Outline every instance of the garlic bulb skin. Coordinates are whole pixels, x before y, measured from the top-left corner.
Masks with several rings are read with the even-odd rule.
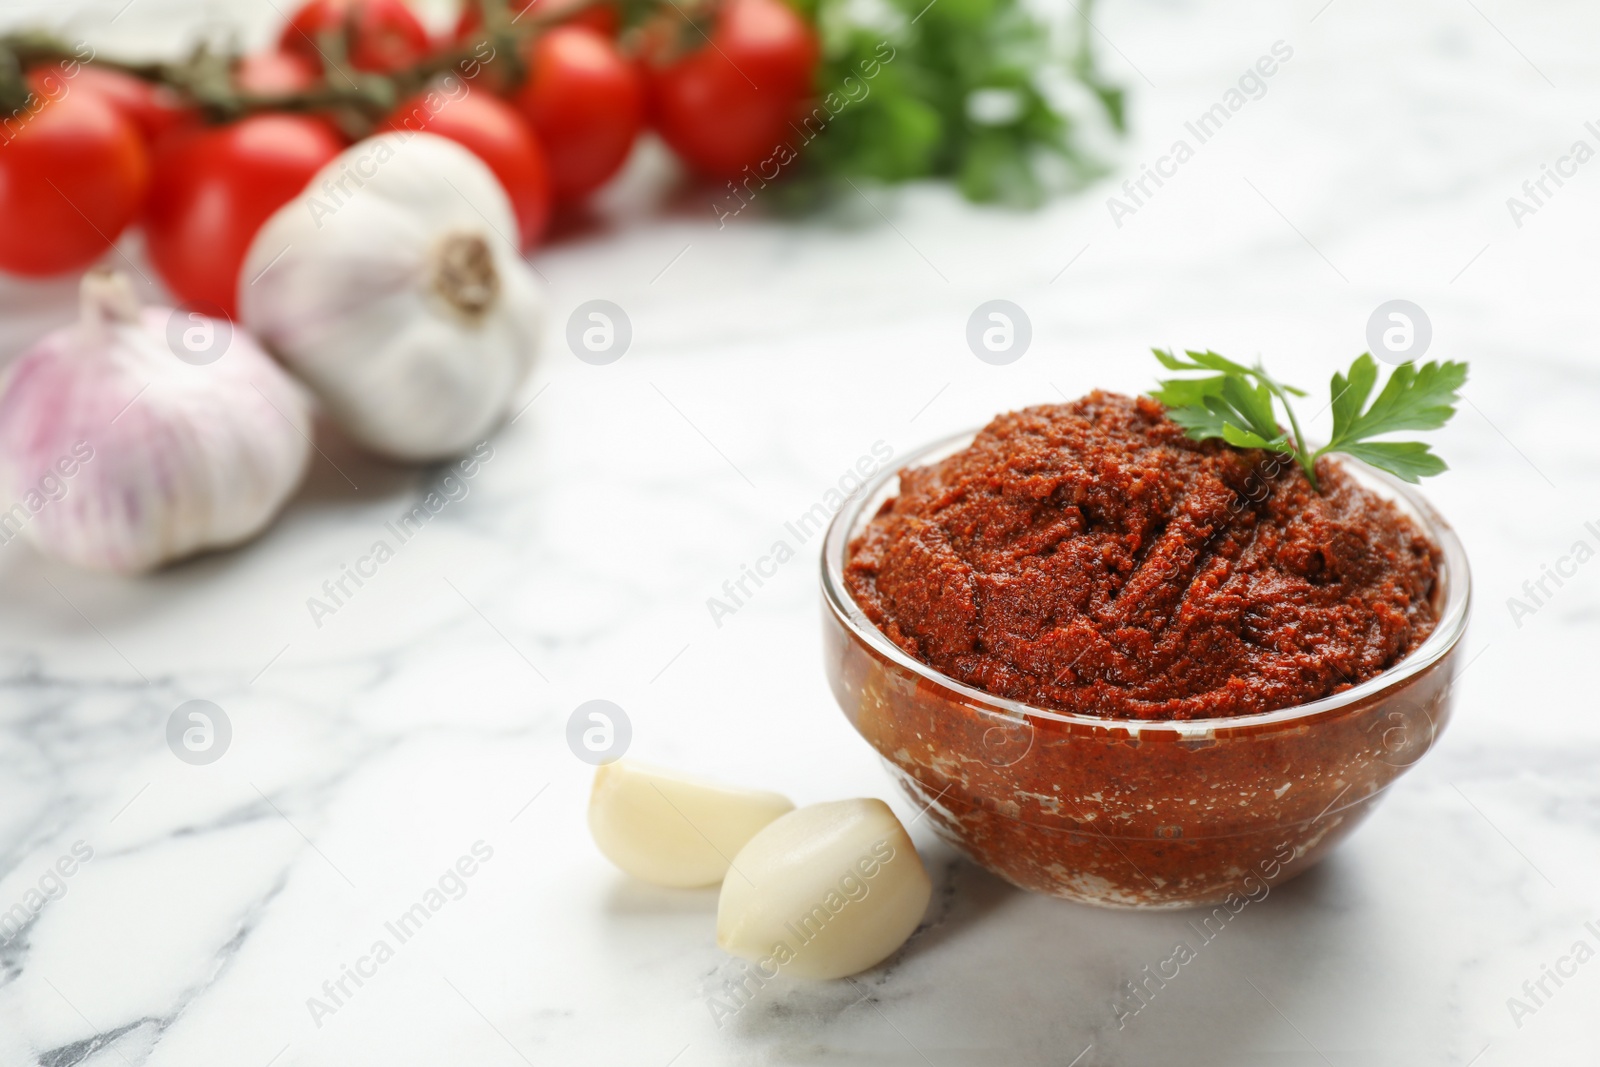
[[[396,132],[369,138],[348,149],[314,177],[302,195],[279,210],[256,236],[239,279],[241,319],[316,395],[335,422],[361,446],[386,458],[426,462],[451,457],[483,438],[505,415],[535,353],[543,306],[538,285],[510,238],[518,232],[510,202],[491,170],[468,150],[447,139],[424,133]]]
[[[12,363],[0,388],[0,522],[0,543],[22,534],[44,554],[87,568],[134,575],[199,551],[236,544],[257,534],[281,508],[304,476],[310,450],[310,410],[307,395],[246,335],[218,322],[154,307],[141,309],[125,276],[93,271],[81,283],[82,320],[48,335]],[[214,342],[207,363],[181,360],[169,340],[191,330]]]

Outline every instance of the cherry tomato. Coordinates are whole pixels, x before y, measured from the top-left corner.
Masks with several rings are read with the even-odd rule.
[[[279,47],[318,63],[322,62],[321,35],[348,25],[352,28],[348,59],[356,69],[381,73],[393,72],[413,65],[426,56],[430,49],[429,34],[403,0],[308,0],[290,19],[280,36]]]
[[[619,11],[610,3],[584,9],[563,24],[586,27],[606,37],[616,37],[621,21]],[[511,0],[509,7],[514,17],[526,13],[555,14],[578,3],[582,0]],[[477,0],[468,0],[459,16],[455,32],[457,40],[466,39],[477,33],[484,26],[481,7]]]
[[[314,85],[320,80],[321,70],[319,63],[299,53],[280,51],[263,51],[247,54],[240,58],[233,72],[234,83],[242,91],[254,94],[269,95],[293,93],[302,91]]]
[[[28,106],[0,127],[0,270],[35,278],[82,269],[101,256],[139,211],[151,174],[148,152],[136,125],[99,94],[73,91],[58,71],[46,69],[29,74],[28,83],[33,95]]]
[[[810,95],[820,52],[815,32],[782,0],[725,0],[718,14],[708,44],[677,58],[658,57],[646,63],[653,119],[664,140],[693,170],[713,179],[731,179],[771,157],[779,145],[795,137],[789,125],[800,103]]]
[[[277,209],[301,192],[315,173],[341,151],[344,143],[324,121],[306,116],[263,113],[228,125],[185,132],[167,141],[157,153],[145,227],[149,256],[170,290],[183,302],[211,304],[231,318],[236,312],[238,273],[256,231]]]
[[[470,91],[452,98],[439,91],[421,93],[400,105],[383,126],[384,130],[422,131],[446,137],[471,150],[489,166],[506,190],[518,222],[521,250],[528,251],[543,233],[550,216],[552,195],[549,168],[543,148],[513,107],[484,91]]]
[[[531,73],[526,83],[513,95],[512,102],[531,126],[546,150],[556,199],[572,201],[587,195],[610,179],[624,163],[644,122],[644,100],[639,73],[606,37],[579,26],[561,26],[533,38],[527,57]]]
[[[171,89],[112,69],[77,63],[75,73],[68,73],[72,65],[64,65],[59,69],[72,91],[83,89],[99,95],[136,125],[148,146],[153,144],[175,129],[197,123],[200,115]]]

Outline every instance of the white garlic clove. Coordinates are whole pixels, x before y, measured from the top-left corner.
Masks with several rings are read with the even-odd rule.
[[[254,237],[239,285],[241,317],[246,325],[315,392],[333,420],[357,443],[380,456],[407,461],[433,461],[458,454],[484,438],[507,413],[537,349],[543,302],[534,275],[512,241],[518,231],[511,205],[494,174],[469,150],[433,134],[398,132],[371,137],[349,148],[315,176],[300,197],[281,208]]]
[[[878,964],[901,946],[920,923],[931,895],[931,882],[906,831],[887,805],[878,799],[863,798],[811,805],[786,814],[756,834],[734,859],[733,868],[722,884],[717,917],[717,942],[726,952],[753,962],[768,976],[782,973],[801,978],[832,979],[852,975]]]
[[[794,807],[788,799],[776,793],[726,786],[625,758],[597,768],[587,815],[592,836],[603,854],[625,872],[644,881],[663,886],[685,888],[714,885],[723,878],[731,859],[757,831]]]
[[[0,544],[24,534],[42,553],[83,567],[132,574],[196,552],[236,544],[258,533],[283,506],[304,476],[310,451],[311,416],[308,397],[246,333],[225,322],[167,308],[141,308],[125,277],[101,270],[86,275],[81,285],[82,321],[48,335],[14,361],[0,391]]]

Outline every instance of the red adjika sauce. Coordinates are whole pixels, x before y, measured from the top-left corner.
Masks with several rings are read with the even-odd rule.
[[[1362,696],[1301,714],[1265,715],[1335,695],[1394,668],[1434,632],[1444,601],[1464,598],[1467,581],[1417,523],[1334,461],[1318,464],[1319,494],[1291,458],[1189,439],[1154,400],[1095,392],[1071,404],[1038,407],[997,417],[957,454],[899,474],[899,488],[843,550],[841,585],[868,622],[926,671],[889,657],[840,603],[824,614],[824,640],[830,683],[842,709],[941,833],[985,867],[1027,889],[1106,906],[1236,905],[1312,865],[1357,825],[1390,783],[1426,751],[1448,718],[1459,626],[1454,612],[1449,647]],[[973,698],[972,689],[1044,710],[1033,713]]]
[[[1383,672],[1421,644],[1433,629],[1438,550],[1409,518],[1326,459],[1319,467],[1320,494],[1288,456],[1189,439],[1154,400],[1095,392],[1073,403],[1035,407],[997,417],[963,451],[925,467],[901,472],[899,496],[887,502],[851,546],[846,575],[849,592],[871,621],[906,652],[948,676],[993,694],[1060,711],[1121,719],[1194,719],[1262,713],[1331,695]]]

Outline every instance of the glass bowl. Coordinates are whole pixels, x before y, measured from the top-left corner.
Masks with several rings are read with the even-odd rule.
[[[1058,712],[991,695],[940,673],[896,647],[868,620],[847,592],[843,575],[849,544],[884,502],[899,490],[894,467],[870,479],[836,514],[826,534],[822,563],[825,668],[836,700],[860,735],[879,752],[896,781],[942,836],[982,866],[1023,889],[1108,907],[1169,908],[1224,904],[1235,911],[1277,883],[1311,867],[1357,827],[1392,783],[1429,750],[1449,719],[1458,648],[1468,615],[1470,580],[1464,549],[1451,528],[1417,492],[1391,477],[1352,461],[1342,464],[1356,479],[1412,517],[1442,551],[1437,626],[1424,644],[1388,671],[1334,696],[1264,714],[1178,721],[1121,720]],[[919,466],[964,448],[975,436],[969,432],[936,443],[908,457],[902,466]]]

